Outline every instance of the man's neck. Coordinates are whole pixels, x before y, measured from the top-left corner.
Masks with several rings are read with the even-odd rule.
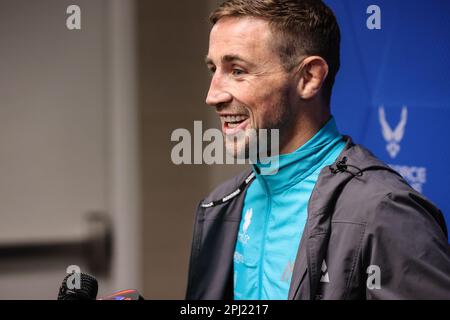
[[[323,112],[320,114],[316,114],[306,115],[300,116],[298,120],[293,127],[290,134],[285,137],[284,136],[285,142],[280,149],[280,154],[286,154],[291,153],[298,149],[311,139],[328,121],[332,115],[328,112]]]

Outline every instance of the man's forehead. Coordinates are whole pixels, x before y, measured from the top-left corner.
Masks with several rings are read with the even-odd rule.
[[[210,35],[209,52],[208,57],[215,58],[210,55],[219,54],[229,54],[231,51],[233,54],[248,55],[260,55],[266,53],[272,36],[268,22],[260,18],[248,17],[224,17],[217,22],[213,27]]]

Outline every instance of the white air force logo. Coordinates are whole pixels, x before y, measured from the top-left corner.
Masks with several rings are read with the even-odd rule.
[[[401,117],[400,121],[394,130],[392,130],[388,123],[386,119],[385,111],[383,106],[379,106],[379,120],[382,128],[382,132],[383,136],[387,143],[386,149],[388,152],[391,158],[395,158],[400,150],[400,143],[403,138],[405,131],[406,123],[407,125],[408,110],[406,106],[402,107]]]
[[[379,119],[382,130],[382,134],[387,143],[386,149],[392,159],[396,157],[400,151],[400,143],[404,137],[406,125],[408,120],[408,110],[407,106],[403,106],[401,113],[400,120],[395,129],[396,130],[392,130],[387,121],[385,113],[384,106],[379,106]],[[423,186],[427,181],[427,168],[422,166],[411,165],[389,164],[389,166],[401,174],[414,189],[420,192],[423,192]]]

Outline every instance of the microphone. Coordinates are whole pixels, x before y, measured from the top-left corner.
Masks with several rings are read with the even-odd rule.
[[[98,289],[98,283],[96,279],[92,276],[84,273],[79,273],[79,288],[69,289],[67,282],[71,276],[75,276],[73,272],[65,277],[60,288],[58,296],[58,300],[96,300]],[[97,299],[98,300],[145,300],[140,294],[137,290],[131,289],[117,291],[110,295]]]
[[[92,276],[83,273],[79,273],[79,288],[73,288],[69,289],[67,285],[67,281],[69,277],[75,276],[75,274],[73,273],[66,276],[63,281],[58,294],[58,300],[95,300],[97,295],[98,289],[98,283],[96,279]]]

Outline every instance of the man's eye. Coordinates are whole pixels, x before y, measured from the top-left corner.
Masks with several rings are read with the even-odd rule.
[[[232,71],[233,76],[240,76],[244,74],[245,72],[243,70],[234,68]]]

